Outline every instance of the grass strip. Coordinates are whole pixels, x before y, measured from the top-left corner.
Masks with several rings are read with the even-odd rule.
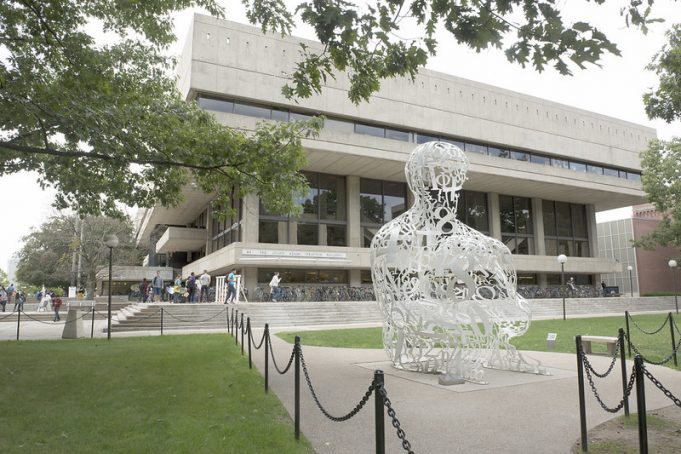
[[[156,453],[192,452],[205,453],[314,453],[307,439],[295,442],[291,418],[273,393],[265,394],[263,379],[255,369],[250,370],[238,347],[223,334],[122,338],[111,340],[37,341],[3,342],[0,366],[0,424],[0,453],[89,453],[96,452],[119,453],[143,452]]]
[[[533,321],[527,333],[512,340],[512,344],[520,350],[539,351],[547,351],[547,333],[557,333],[554,352],[575,353],[575,335],[617,336],[619,327],[626,328],[624,315],[615,317],[576,318],[564,320],[543,320]],[[294,337],[299,334],[302,345],[348,348],[382,348],[382,328],[357,328],[320,331],[307,331],[281,332],[276,335],[288,342],[293,343]],[[643,355],[654,361],[659,361],[667,357],[672,351],[670,330],[668,325],[655,335],[648,335],[643,333],[630,323],[632,341]],[[650,332],[658,328],[665,320],[666,314],[632,315],[642,329]],[[606,345],[593,343],[593,351],[597,353],[606,353]],[[681,371],[681,367],[674,367],[671,361],[666,365]],[[679,337],[677,332],[675,339],[678,344]],[[681,326],[681,317],[676,323]]]

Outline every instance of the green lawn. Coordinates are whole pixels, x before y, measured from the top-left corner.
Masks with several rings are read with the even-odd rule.
[[[313,453],[307,440],[294,441],[292,421],[275,395],[264,393],[264,380],[255,369],[249,370],[247,361],[230,338],[222,334],[112,339],[110,343],[104,340],[1,342],[0,359],[0,453],[213,453]]]
[[[513,340],[513,344],[520,350],[547,351],[546,338],[548,333],[558,333],[554,350],[558,352],[575,353],[575,335],[590,335],[617,336],[619,327],[625,328],[624,315],[616,317],[581,318],[564,320],[544,320],[534,321],[526,334]],[[281,338],[292,343],[296,335],[300,336],[302,345],[354,348],[382,348],[381,328],[362,328],[360,329],[345,329],[322,331],[285,332],[276,334]],[[632,342],[646,358],[656,361],[663,359],[672,352],[670,329],[668,325],[657,335],[645,335],[630,324]],[[652,315],[633,315],[634,319],[640,327],[649,332],[658,328],[664,321],[666,314],[654,314]],[[594,352],[605,352],[607,348],[603,345],[593,344]],[[681,316],[675,320],[677,325],[681,325]],[[677,332],[674,339],[679,343],[679,337]],[[671,361],[668,366],[674,367]]]

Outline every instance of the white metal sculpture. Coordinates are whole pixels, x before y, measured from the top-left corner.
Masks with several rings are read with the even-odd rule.
[[[428,142],[415,148],[408,159],[405,170],[407,181],[414,196],[414,202],[410,209],[381,228],[371,242],[372,275],[375,293],[383,315],[383,335],[384,347],[394,366],[398,368],[430,373],[441,373],[471,381],[484,383],[484,367],[543,373],[538,364],[530,365],[510,343],[510,339],[526,332],[530,323],[530,311],[525,301],[516,291],[516,276],[510,251],[504,244],[469,227],[456,219],[457,204],[459,193],[466,178],[468,159],[458,147],[444,142]]]

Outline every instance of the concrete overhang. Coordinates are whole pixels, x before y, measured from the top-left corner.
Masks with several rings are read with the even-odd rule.
[[[173,207],[168,207],[158,206],[147,209],[136,233],[136,243],[139,245],[148,239],[156,225],[162,224],[180,225],[189,224],[195,220],[207,206],[213,196],[205,193],[192,185],[187,185],[181,190],[182,199],[178,205]]]
[[[165,253],[181,251],[194,251],[199,249],[206,244],[206,229],[200,228],[168,227],[156,244],[156,253]]]

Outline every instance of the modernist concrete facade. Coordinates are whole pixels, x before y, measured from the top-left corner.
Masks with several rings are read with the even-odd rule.
[[[353,105],[347,97],[348,83],[342,75],[328,82],[322,95],[295,103],[282,97],[281,90],[298,57],[299,39],[261,34],[260,29],[196,14],[179,65],[179,87],[188,101],[196,100],[226,125],[252,131],[259,121],[289,121],[321,113],[328,118],[318,139],[303,141],[309,158],[305,169],[313,190],[300,200],[307,210],[299,219],[276,218],[260,210],[258,196],[247,196],[236,205],[239,215],[223,224],[211,216],[210,196],[187,186],[184,203],[176,208],[155,207],[141,214],[136,241],[152,245],[148,265],[183,266],[183,275],[207,269],[214,276],[236,267],[244,276],[247,289],[266,283],[272,270],[286,271],[284,283],[338,283],[354,286],[370,283],[368,243],[378,227],[403,211],[411,200],[405,185],[404,163],[416,144],[431,140],[447,140],[463,147],[471,162],[459,209],[468,224],[506,243],[514,253],[520,284],[543,286],[556,284],[561,269],[555,255],[567,253],[566,272],[578,278],[579,283],[599,283],[601,275],[618,272],[621,266],[612,258],[600,258],[594,212],[644,202],[644,194],[641,187],[639,153],[656,134],[653,129],[492,86],[423,69],[415,80],[395,79],[382,82],[382,89],[367,103]],[[314,49],[319,43],[303,41]]]
[[[652,250],[648,250],[633,246],[632,242],[641,238],[655,230],[662,217],[652,204],[646,204],[633,207],[631,218],[610,221],[597,224],[598,236],[599,256],[616,260],[620,266],[617,272],[605,274],[601,277],[607,285],[618,286],[621,293],[626,295],[643,296],[654,294],[658,292],[672,292],[676,289],[681,291],[681,282],[674,282],[680,278],[678,269],[671,270],[668,266],[669,259],[674,259],[680,262],[681,252],[673,247],[659,247]],[[632,267],[630,276],[628,266]]]

